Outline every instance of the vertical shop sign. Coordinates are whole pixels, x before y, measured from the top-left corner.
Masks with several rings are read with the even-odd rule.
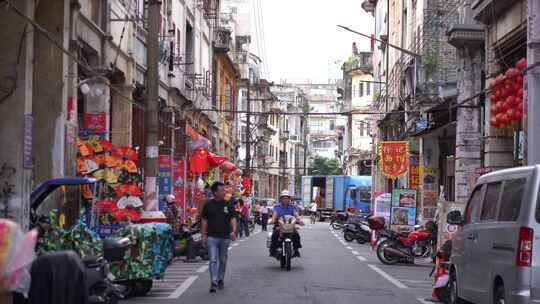
[[[162,210],[165,208],[165,197],[172,193],[172,179],[171,168],[172,170],[171,155],[160,155],[158,160],[159,168],[158,184],[159,198],[159,209]]]
[[[185,196],[186,186],[184,172],[185,174],[185,164],[184,160],[173,161],[172,187],[172,191],[176,198],[177,206],[181,212],[180,213],[183,217],[183,212],[185,209]]]
[[[409,162],[409,158],[408,141],[387,141],[385,142],[381,142],[379,149],[379,155],[380,159],[381,171],[383,175],[390,179],[396,179],[404,175],[408,172]]]

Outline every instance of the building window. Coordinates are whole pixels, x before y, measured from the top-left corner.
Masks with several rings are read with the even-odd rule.
[[[358,90],[358,96],[361,97],[363,96],[363,83],[359,83]]]
[[[359,125],[360,136],[364,136],[364,125],[365,124],[361,123]]]
[[[371,84],[366,82],[366,95],[369,95],[367,96],[371,95]]]
[[[335,120],[330,120],[329,122],[330,126],[330,130],[334,130],[335,128]]]

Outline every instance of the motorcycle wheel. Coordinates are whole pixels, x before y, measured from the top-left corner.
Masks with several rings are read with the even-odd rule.
[[[346,232],[345,231],[344,236],[345,241],[350,242],[354,241],[355,238],[353,234],[348,232]]]
[[[119,299],[116,294],[115,294],[111,292],[107,297],[106,302],[108,304],[118,304],[119,300]]]
[[[356,239],[357,243],[362,244],[364,244],[368,242],[368,239],[364,238],[366,237],[361,236],[357,238]]]
[[[394,241],[390,240],[385,240],[378,245],[376,250],[378,259],[384,264],[387,265],[394,265],[400,262],[400,257],[385,254],[384,248],[389,247],[395,247],[394,245]]]
[[[281,269],[285,269],[286,265],[286,258],[283,254],[280,259],[280,265]]]

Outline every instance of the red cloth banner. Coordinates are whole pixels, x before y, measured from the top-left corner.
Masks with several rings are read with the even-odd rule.
[[[381,171],[383,175],[390,179],[396,179],[402,176],[407,173],[409,165],[408,141],[388,141],[386,142],[381,142],[379,148],[379,152]]]

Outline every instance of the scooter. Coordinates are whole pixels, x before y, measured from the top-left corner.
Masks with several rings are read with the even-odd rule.
[[[190,228],[184,224],[180,229],[180,234],[178,238],[179,240],[183,240],[187,244],[184,247],[175,249],[175,255],[177,256],[185,254],[189,261],[198,256],[203,260],[209,260],[208,249],[202,243],[202,239],[200,231],[199,225],[200,224],[196,223]]]
[[[293,236],[296,231],[296,220],[294,217],[290,217],[286,216],[279,220],[279,225],[275,227],[273,232],[269,233],[267,240],[267,247],[270,248],[272,241],[272,233],[279,233],[278,246],[276,250],[275,258],[280,262],[281,269],[289,271],[291,270],[291,261],[294,257],[294,251],[292,239]]]
[[[371,230],[367,224],[362,222],[352,222],[345,224],[343,229],[344,237],[345,241],[350,242],[356,240],[360,244],[364,244],[370,241]]]
[[[452,248],[452,241],[449,240],[444,243],[439,250],[436,255],[436,261],[430,276],[434,276],[434,280],[433,285],[434,295],[435,299],[444,303],[450,303],[450,289],[451,287],[449,283],[449,264]]]

